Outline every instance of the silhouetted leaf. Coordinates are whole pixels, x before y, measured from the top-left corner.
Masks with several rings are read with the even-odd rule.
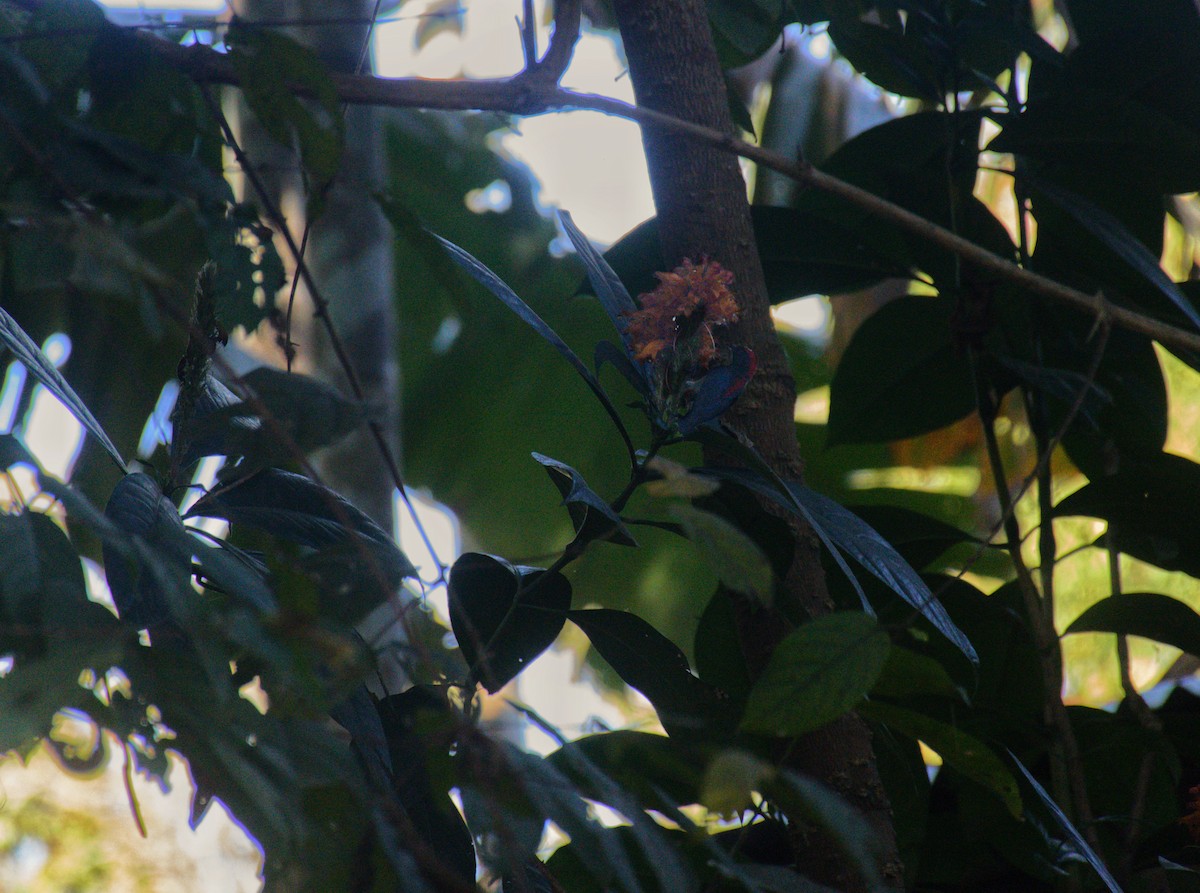
[[[1050,199],[1148,281],[1196,327],[1200,329],[1200,315],[1175,283],[1164,273],[1157,258],[1131,233],[1119,219],[1093,202],[1060,186],[1052,181],[1025,171],[1020,174],[1043,195]],[[1200,158],[1200,139],[1197,139],[1197,150]]]
[[[881,307],[858,328],[839,363],[831,385],[827,443],[838,444],[898,440],[940,429],[970,414],[975,408],[976,398],[969,358],[953,346],[951,334],[952,302],[941,298],[904,296]]]
[[[607,609],[587,609],[568,612],[568,618],[583,630],[597,651],[627,684],[641,692],[654,706],[668,732],[674,728],[693,735],[709,727],[723,728],[732,718],[727,715],[729,705],[716,691],[692,674],[687,658],[676,645],[635,614]]]
[[[454,632],[467,663],[487,690],[494,694],[551,645],[562,629],[571,601],[571,587],[567,579],[557,572],[551,574],[539,568],[515,567],[502,559],[480,553],[469,552],[462,555],[452,567],[449,580],[450,618]]]
[[[189,510],[188,517],[202,516],[223,518],[234,524],[244,524],[261,529],[273,535],[317,550],[344,549],[346,560],[362,559],[363,574],[380,575],[389,588],[395,588],[404,577],[415,576],[415,569],[387,532],[337,493],[301,475],[276,469],[266,469],[232,485],[216,489],[203,497]],[[366,554],[357,554],[360,547]]]
[[[277,31],[245,26],[235,18],[226,35],[226,42],[243,91],[256,116],[273,139],[285,146],[291,146],[294,131],[306,170],[322,185],[332,179],[338,168],[342,156],[343,116],[336,90],[327,70],[316,53]],[[293,85],[302,86],[316,98],[316,108],[307,106],[294,96]]]
[[[1187,604],[1169,596],[1157,593],[1115,593],[1095,603],[1085,611],[1064,631],[1063,635],[1086,632],[1099,632],[1138,636],[1173,646],[1190,654],[1200,656],[1200,616]]]
[[[606,540],[622,545],[637,547],[637,543],[620,518],[601,497],[594,492],[574,468],[534,451],[533,458],[545,468],[552,481],[561,494],[572,520],[576,535],[568,548],[572,550],[581,549],[594,540]]]
[[[785,769],[780,771],[764,784],[764,794],[781,805],[793,820],[798,816],[805,818],[824,830],[850,860],[870,890],[879,889],[882,885],[880,865],[884,851],[878,836],[864,815],[841,795],[823,783]]]
[[[137,628],[152,628],[170,619],[181,619],[190,613],[180,600],[190,577],[192,546],[176,507],[147,474],[139,472],[125,476],[116,486],[105,509],[105,515],[120,530],[141,539],[149,549],[124,554],[108,542],[104,548],[105,571],[111,592],[121,618]]]
[[[776,647],[765,670],[750,692],[742,727],[746,731],[794,737],[822,726],[854,708],[875,683],[886,661],[890,645],[888,637],[873,618],[861,613],[843,612],[820,617],[797,628]]]
[[[4,309],[0,307],[0,340],[44,387],[57,397],[98,441],[122,471],[126,471],[127,467],[119,452],[90,411],[54,365],[44,355],[36,344]]]

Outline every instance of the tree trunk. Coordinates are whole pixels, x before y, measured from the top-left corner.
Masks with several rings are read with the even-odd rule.
[[[754,350],[759,370],[725,420],[749,438],[766,461],[784,478],[800,481],[803,469],[792,417],[796,390],[782,346],[776,337],[751,222],[745,184],[736,156],[659,129],[642,127],[666,270],[688,257],[697,260],[707,255],[735,274],[734,290],[742,310],[740,322],[732,328],[731,339]],[[734,134],[721,72],[703,0],[613,0],[638,105]],[[869,817],[883,845],[887,882],[899,888],[902,876],[887,798],[879,779],[868,726],[856,715],[849,715],[800,740],[788,761],[792,767],[817,777],[849,798]],[[796,550],[785,588],[787,597],[774,613],[745,606],[738,623],[745,659],[752,673],[760,672],[774,647],[789,631],[788,616],[821,615],[832,609],[820,562],[819,542],[812,531],[796,524]],[[842,890],[864,890],[863,881],[829,843],[797,834],[793,836],[798,867],[808,876]]]

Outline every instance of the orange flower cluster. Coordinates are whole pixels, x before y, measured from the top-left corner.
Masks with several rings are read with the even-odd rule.
[[[702,318],[694,330],[699,340],[693,356],[700,367],[707,367],[718,355],[712,329],[716,326],[738,321],[739,309],[731,289],[733,274],[714,261],[702,260],[698,265],[686,258],[674,271],[655,273],[661,284],[653,291],[639,296],[641,309],[627,314],[626,330],[635,359],[639,361],[654,361],[665,348],[674,347],[682,321],[697,312],[702,313]]]

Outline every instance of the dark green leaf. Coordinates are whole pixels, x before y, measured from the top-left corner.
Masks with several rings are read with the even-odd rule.
[[[938,298],[905,296],[886,304],[859,326],[839,363],[831,385],[828,437],[829,445],[905,439],[942,428],[972,413],[976,400],[969,357],[954,347],[951,325],[953,302]]]
[[[1095,479],[1057,504],[1053,510],[1056,517],[1082,515],[1104,519],[1112,525],[1111,537],[1117,550],[1169,570],[1178,570],[1200,577],[1200,554],[1194,546],[1200,539],[1200,520],[1195,511],[1200,501],[1200,466],[1184,458],[1163,453],[1146,462],[1126,460],[1115,475]]]
[[[709,727],[724,728],[731,718],[726,715],[728,703],[719,693],[693,675],[686,657],[678,647],[641,618],[631,613],[604,609],[587,609],[568,612],[568,618],[583,630],[597,651],[627,684],[639,691],[651,701],[668,731],[675,729],[692,736]]]
[[[847,508],[895,548],[909,565],[918,570],[924,568],[951,547],[965,543],[977,544],[979,539],[943,521],[926,514],[905,507],[890,505],[857,505]]]
[[[191,573],[192,544],[175,506],[148,475],[138,472],[124,477],[114,489],[105,509],[105,515],[118,530],[140,539],[148,548],[124,553],[114,545],[106,543],[104,548],[105,572],[120,617],[137,628],[153,628],[170,619],[181,620],[190,615],[190,610],[183,598]]]
[[[25,464],[36,470],[39,466],[36,460],[24,445],[15,435],[8,433],[0,434],[0,469],[7,469],[18,464]]]
[[[622,545],[637,547],[637,543],[627,529],[621,519],[602,498],[593,491],[576,470],[565,464],[534,451],[533,458],[545,468],[552,481],[561,494],[572,520],[576,535],[569,547],[572,551],[582,548],[594,540],[606,540]]]
[[[415,576],[415,569],[390,536],[362,512],[336,493],[304,476],[276,469],[265,469],[246,479],[210,492],[189,509],[188,516],[221,517],[235,524],[245,524],[259,528],[275,536],[318,550],[343,548],[348,560],[363,559],[362,573],[381,576],[389,589],[395,588],[403,578]]]
[[[774,578],[770,563],[760,547],[734,524],[719,515],[697,508],[687,502],[670,506],[669,512],[682,526],[688,537],[697,547],[720,581],[730,589],[769,607],[774,600]]]
[[[931,695],[954,698],[960,698],[962,693],[942,666],[932,658],[904,648],[893,647],[875,685],[871,690],[872,697],[885,697],[902,699],[913,696]]]
[[[1074,219],[1150,283],[1196,327],[1200,329],[1200,316],[1179,288],[1162,270],[1158,257],[1151,253],[1125,226],[1119,219],[1091,201],[1060,186],[1048,179],[1035,176],[1027,170],[1019,174],[1045,196],[1071,215]],[[1200,139],[1198,139],[1198,153],[1200,153]]]
[[[580,260],[584,265],[593,290],[624,344],[628,344],[625,317],[638,309],[618,274],[575,225],[569,213],[560,210],[559,220],[571,241]]]
[[[1060,827],[1064,830],[1078,851],[1094,869],[1104,883],[1112,893],[1123,893],[1122,889],[1110,872],[1104,862],[1087,843],[1083,836],[1053,799],[1016,756],[1010,752],[1009,756],[1042,803],[1051,814]]]
[[[823,529],[828,536],[865,568],[917,610],[940,632],[974,663],[979,661],[972,644],[953,621],[925,582],[888,542],[867,524],[840,504],[802,485],[788,484],[795,498],[807,508],[815,525]]]
[[[77,395],[58,370],[42,353],[36,344],[4,309],[0,307],[0,342],[11,350],[37,380],[59,399],[99,442],[122,470],[128,470],[119,452],[86,405]]]
[[[1022,813],[1022,804],[1016,781],[1000,759],[984,744],[959,728],[908,709],[871,699],[861,706],[859,711],[867,718],[881,722],[896,731],[924,742],[941,756],[945,764],[995,793],[1003,802],[1013,816],[1019,818]]]
[[[1065,630],[1064,635],[1086,632],[1100,632],[1139,636],[1176,647],[1190,654],[1200,656],[1200,615],[1185,603],[1169,596],[1156,593],[1116,593],[1099,601],[1086,610]]]
[[[890,645],[888,637],[873,618],[861,613],[842,612],[820,617],[794,630],[773,652],[767,667],[750,692],[742,727],[746,731],[793,737],[820,727],[854,708],[875,683],[886,661]]]
[[[552,644],[564,625],[571,600],[571,587],[567,579],[557,572],[550,574],[539,568],[515,567],[502,559],[480,553],[467,552],[451,568],[449,583],[450,618],[459,646],[472,670],[489,692],[498,691]]]
[[[655,808],[662,803],[663,793],[675,804],[689,804],[699,802],[699,789],[708,755],[685,740],[629,730],[619,730],[579,738],[564,745],[546,758],[550,763],[570,778],[585,797],[605,802],[601,789],[585,775],[573,768],[575,754],[581,755],[610,779],[641,802],[644,807]]]

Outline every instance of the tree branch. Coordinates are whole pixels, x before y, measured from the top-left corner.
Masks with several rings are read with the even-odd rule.
[[[1102,295],[1089,294],[1023,268],[886,199],[810,166],[720,131],[605,96],[575,92],[557,85],[568,63],[579,32],[579,3],[575,0],[560,3],[550,47],[538,63],[507,79],[437,80],[418,78],[391,78],[333,73],[329,75],[342,102],[400,108],[497,111],[526,116],[565,110],[591,110],[677,133],[745,158],[792,179],[804,186],[841,198],[852,205],[951,252],[971,264],[1048,299],[1074,307],[1176,349],[1200,351],[1200,334],[1187,331],[1112,303]],[[205,46],[183,47],[144,33],[140,38],[195,81],[237,86],[240,82],[229,57]],[[297,96],[308,97],[312,91],[297,83],[288,86]]]

